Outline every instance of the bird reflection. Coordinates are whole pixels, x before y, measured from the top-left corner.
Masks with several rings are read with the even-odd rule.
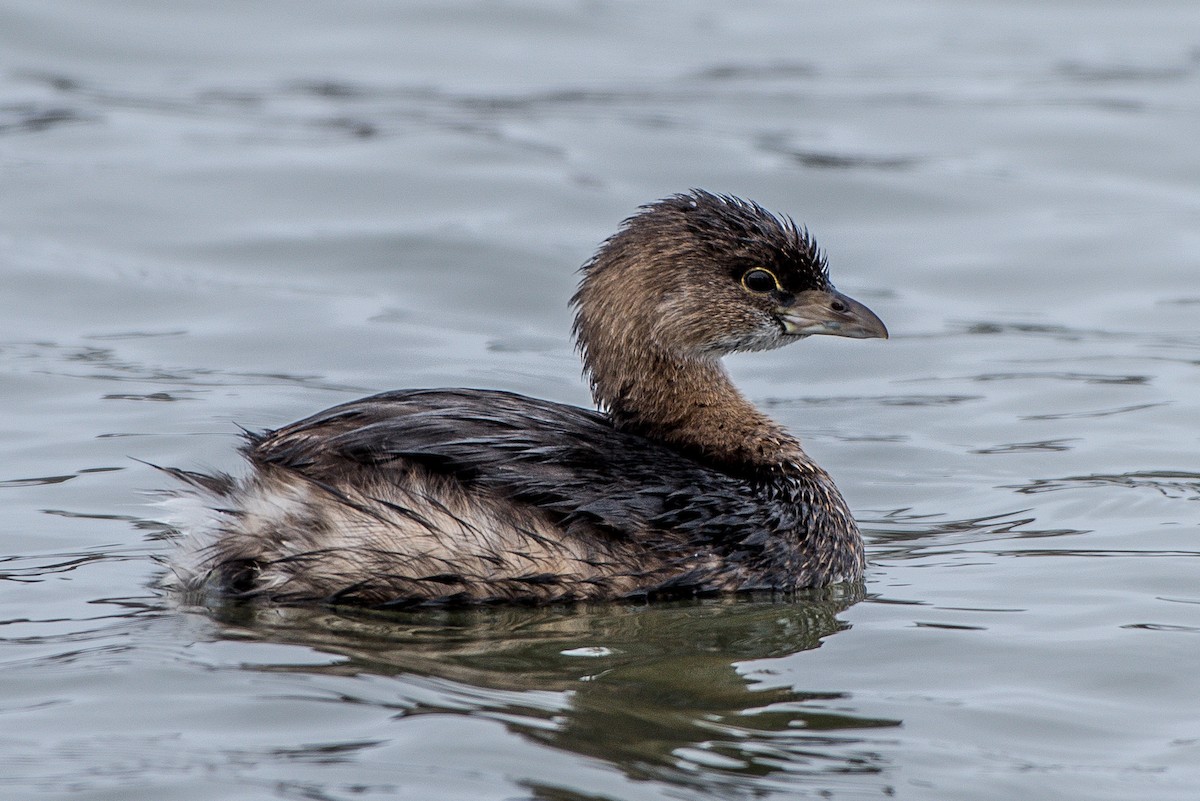
[[[553,747],[606,761],[631,777],[708,786],[754,780],[781,771],[790,782],[799,774],[877,773],[884,767],[859,730],[896,726],[899,721],[856,716],[848,699],[838,692],[807,692],[788,686],[769,686],[755,678],[773,672],[768,660],[807,651],[848,626],[836,616],[861,598],[861,585],[843,585],[790,599],[724,598],[662,604],[462,609],[415,613],[269,608],[233,604],[214,611],[229,637],[301,645],[343,658],[328,665],[255,665],[255,669],[345,675],[369,674],[397,678],[400,701],[387,707],[402,709],[402,717],[432,713],[478,715],[503,721],[510,731]],[[415,683],[425,683],[421,692],[404,692]]]

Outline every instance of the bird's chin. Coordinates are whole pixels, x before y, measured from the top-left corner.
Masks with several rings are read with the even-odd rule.
[[[727,337],[711,343],[704,350],[705,355],[719,357],[732,353],[764,351],[780,348],[801,337],[793,337],[779,328],[772,327],[742,333],[736,336]]]
[[[805,333],[795,334],[781,328],[774,328],[768,331],[762,331],[755,336],[746,338],[737,350],[745,352],[774,350],[788,345],[799,340],[807,338],[809,335]]]

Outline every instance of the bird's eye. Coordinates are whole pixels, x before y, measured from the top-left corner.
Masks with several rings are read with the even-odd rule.
[[[839,313],[847,311],[848,307],[844,302],[838,299],[836,299],[831,302],[830,307],[834,312],[839,312]]]
[[[766,293],[775,290],[779,288],[779,284],[774,274],[767,270],[759,268],[748,270],[741,278],[742,285],[748,290],[757,293]]]

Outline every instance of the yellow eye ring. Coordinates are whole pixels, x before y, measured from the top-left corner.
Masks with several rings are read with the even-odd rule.
[[[776,276],[769,270],[762,268],[752,268],[742,275],[741,284],[747,291],[758,294],[763,294],[777,290],[781,290],[781,286]]]

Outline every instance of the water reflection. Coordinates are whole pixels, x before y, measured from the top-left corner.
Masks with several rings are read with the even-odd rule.
[[[883,769],[876,749],[866,747],[860,730],[896,727],[900,721],[860,717],[843,693],[756,686],[744,662],[786,656],[818,647],[822,640],[848,627],[836,616],[861,598],[861,587],[824,591],[801,600],[719,599],[645,606],[604,605],[541,609],[495,609],[383,613],[228,606],[216,611],[224,637],[304,646],[343,658],[331,664],[256,664],[253,669],[351,676],[370,674],[396,678],[394,698],[343,697],[340,702],[379,704],[399,711],[401,719],[434,713],[480,716],[503,722],[509,731],[565,751],[606,761],[631,777],[709,788],[751,781],[761,791],[763,778],[830,773],[876,773]]]

